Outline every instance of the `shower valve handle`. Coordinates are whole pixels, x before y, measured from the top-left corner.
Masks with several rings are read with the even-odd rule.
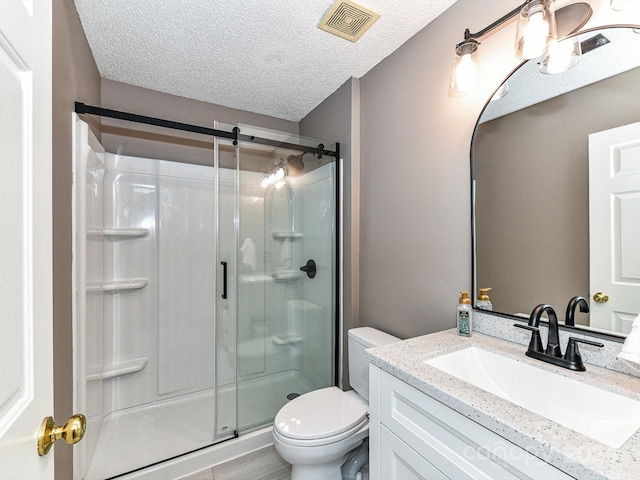
[[[307,261],[306,265],[300,267],[300,270],[306,273],[309,278],[314,278],[316,274],[317,271],[316,264],[314,260],[311,259]]]

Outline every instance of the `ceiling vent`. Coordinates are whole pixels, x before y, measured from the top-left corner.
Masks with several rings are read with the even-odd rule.
[[[342,38],[355,42],[359,39],[380,16],[380,14],[374,11],[348,0],[337,0],[321,21],[317,27]]]

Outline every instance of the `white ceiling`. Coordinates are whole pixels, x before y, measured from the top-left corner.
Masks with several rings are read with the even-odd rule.
[[[453,4],[456,0],[357,0],[360,4],[382,15],[356,44],[318,29],[317,25],[332,5],[332,0],[74,0],[100,74],[104,78],[225,106],[298,122],[351,77],[360,78]]]

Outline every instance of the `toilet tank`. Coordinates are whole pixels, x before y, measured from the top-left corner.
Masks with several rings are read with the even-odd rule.
[[[400,339],[379,330],[369,327],[361,327],[348,330],[349,383],[357,393],[368,401],[369,397],[369,363],[364,357],[364,353],[365,349],[381,345],[392,343],[400,340]]]

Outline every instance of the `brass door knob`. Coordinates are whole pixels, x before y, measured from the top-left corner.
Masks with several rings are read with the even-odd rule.
[[[71,445],[80,441],[84,436],[86,428],[86,417],[80,413],[71,417],[64,426],[57,426],[54,421],[53,417],[46,417],[41,424],[38,436],[37,448],[39,456],[43,456],[47,454],[56,440],[63,438],[67,444]]]
[[[609,300],[609,296],[605,293],[601,292],[597,292],[597,293],[593,295],[593,300],[597,303],[605,303]]]

